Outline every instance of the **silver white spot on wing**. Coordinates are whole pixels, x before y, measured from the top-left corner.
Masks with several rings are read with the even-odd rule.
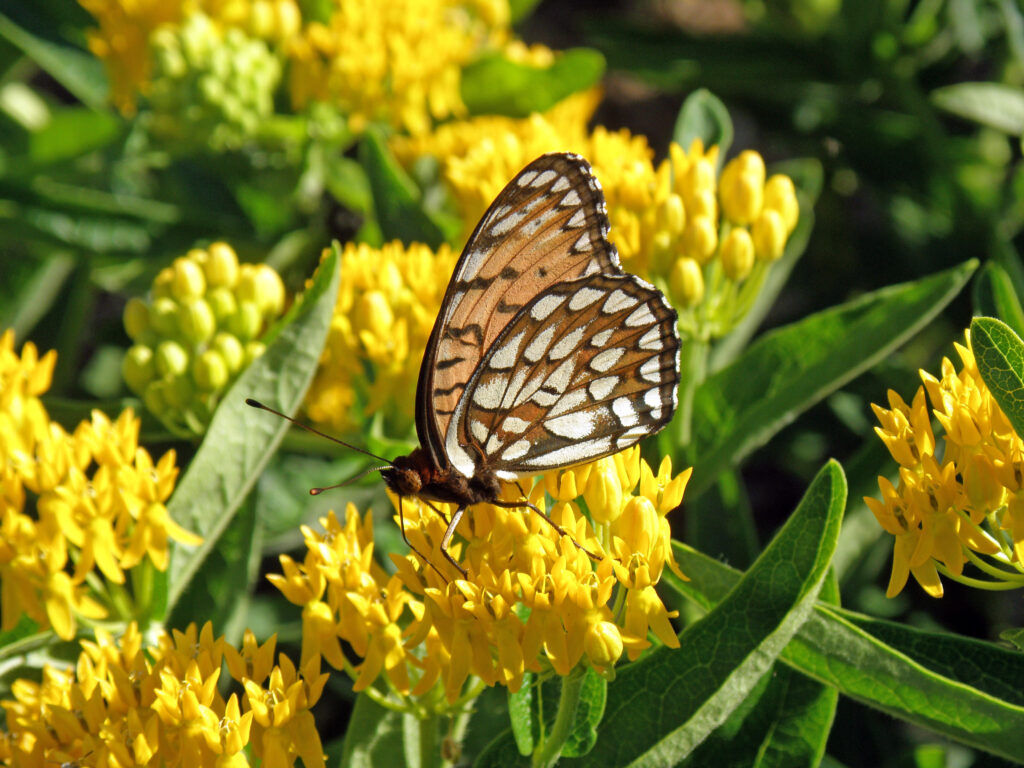
[[[491,356],[488,364],[491,369],[504,370],[511,369],[515,364],[518,358],[519,352],[519,348],[525,334],[525,330],[510,339],[506,342],[498,349]]]
[[[625,397],[619,397],[614,400],[612,404],[612,410],[621,425],[628,428],[634,426],[638,423],[638,416],[629,398]]]
[[[559,204],[562,207],[578,206],[582,204],[582,201],[578,194],[575,190],[571,190],[563,197]]]
[[[560,192],[568,188],[569,188],[570,184],[568,178],[562,175],[551,187],[551,192]]]
[[[582,208],[575,212],[565,224],[565,228],[578,228],[584,225],[586,217]]]
[[[657,321],[647,304],[643,304],[631,313],[625,320],[625,325],[629,327],[636,327],[650,324]]]
[[[649,351],[658,350],[663,347],[661,340],[661,332],[659,327],[655,326],[641,336],[638,342],[638,347],[642,350]]]
[[[621,347],[614,347],[603,351],[594,356],[589,364],[592,369],[604,373],[617,363],[620,358],[622,357],[626,350]]]
[[[602,347],[607,344],[614,332],[614,328],[610,328],[603,331],[599,332],[592,337],[590,341],[590,345],[596,347]]]
[[[557,175],[556,172],[550,169],[542,170],[530,183],[530,186],[535,187],[540,187],[546,185]]]
[[[575,389],[563,395],[547,414],[548,417],[558,416],[564,413],[574,410],[587,402],[587,395],[585,389]]]
[[[488,439],[488,428],[481,421],[475,420],[471,420],[470,425],[470,432],[472,436],[482,443]]]
[[[572,311],[579,311],[594,303],[606,294],[605,292],[598,289],[588,287],[584,287],[577,290],[570,299],[568,307]]]
[[[610,453],[612,449],[610,436],[583,441],[530,458],[529,466],[548,468],[552,467],[565,466],[582,462],[592,458]]]
[[[639,299],[626,293],[620,289],[616,289],[609,296],[602,307],[602,312],[606,314],[613,314],[632,307],[638,303]]]
[[[523,352],[523,358],[531,363],[536,363],[542,358],[550,343],[557,328],[556,326],[552,325],[546,328],[536,335]]]
[[[523,174],[516,180],[520,187],[529,187],[538,174],[534,169]]]
[[[499,409],[510,378],[506,375],[488,376],[474,388],[473,403],[486,410],[494,410]]]
[[[553,434],[560,437],[574,439],[581,439],[590,435],[594,428],[594,418],[592,413],[588,411],[573,411],[557,417],[546,419],[543,426]]]
[[[529,452],[531,445],[530,441],[526,440],[519,440],[506,447],[501,456],[502,460],[507,461],[514,461],[524,456]]]
[[[487,230],[488,234],[502,236],[513,230],[517,225],[521,223],[527,214],[525,211],[514,211],[496,221]]]
[[[553,361],[561,359],[573,352],[576,349],[583,337],[587,326],[583,325],[575,329],[567,334],[552,347],[548,354],[548,358]]]
[[[572,246],[572,251],[579,253],[590,249],[591,246],[590,233],[585,231]]]
[[[500,427],[506,432],[516,434],[520,434],[523,432],[530,426],[531,422],[513,416],[509,416],[502,421]]]
[[[588,386],[588,391],[592,399],[596,401],[603,400],[609,396],[621,379],[617,376],[606,376],[592,380]]]
[[[531,318],[535,321],[539,322],[544,320],[552,314],[565,300],[565,296],[556,294],[547,294],[536,300],[530,312]]]
[[[660,371],[661,365],[658,357],[652,357],[639,366],[639,373],[641,378],[646,381],[655,384],[660,383],[661,379]]]
[[[660,420],[662,413],[662,401],[660,393],[657,389],[651,389],[644,393],[644,402],[650,409],[650,417],[654,420]]]

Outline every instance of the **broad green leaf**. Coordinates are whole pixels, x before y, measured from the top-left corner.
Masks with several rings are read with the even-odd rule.
[[[445,232],[423,209],[419,192],[414,184],[392,155],[379,131],[367,130],[359,148],[359,158],[368,178],[377,217],[385,242],[397,238],[404,243],[421,242],[435,248],[445,241]]]
[[[764,443],[799,414],[889,354],[927,324],[960,291],[978,264],[973,260],[951,269],[911,283],[890,286],[762,336],[731,364],[706,379],[695,394],[692,454],[698,457],[687,493],[701,493],[718,475]]]
[[[978,82],[967,82],[941,87],[931,92],[931,99],[936,106],[959,116],[1016,136],[1024,135],[1024,89],[1000,83]]]
[[[600,81],[605,69],[604,57],[597,51],[586,48],[575,48],[559,52],[551,66],[539,67],[510,60],[499,54],[486,55],[463,68],[460,87],[462,98],[471,114],[495,114],[513,117],[525,117],[534,112],[544,112],[571,94],[592,87]]]
[[[608,689],[608,703],[597,746],[585,757],[585,765],[674,765],[687,756],[737,709],[807,618],[825,580],[839,532],[846,493],[841,467],[832,461],[820,471],[792,516],[742,579],[709,615],[687,627],[680,636],[681,649],[662,648],[636,663],[623,668]]]
[[[973,284],[973,294],[975,313],[982,315],[995,316],[1009,325],[1019,337],[1024,331],[1024,310],[1013,284],[1012,278],[1003,266],[996,261],[990,261],[985,263]]]
[[[355,706],[347,726],[341,763],[342,768],[375,768],[379,766],[392,766],[407,765],[403,718],[412,717],[384,708],[363,693],[357,697]]]
[[[533,11],[535,7],[539,4],[539,0],[509,0],[509,8],[510,22],[515,23],[520,21]]]
[[[1018,435],[1024,435],[1024,344],[1008,325],[994,318],[975,318],[970,325],[971,344],[981,377],[1013,426]]]
[[[820,603],[780,657],[786,664],[806,675],[836,688],[840,693],[906,721],[992,753],[1019,760],[1024,751],[1024,654],[953,634],[929,632],[872,618]],[[685,583],[669,576],[669,585],[707,609],[725,597],[742,574],[713,558],[678,544],[675,549],[677,561],[691,581]]]
[[[88,52],[39,37],[19,26],[6,15],[0,14],[0,36],[9,41],[88,107],[98,110],[106,107],[108,86],[101,62]]]
[[[723,163],[733,140],[733,125],[728,110],[718,97],[706,89],[698,89],[689,95],[684,102],[678,114],[671,139],[687,151],[695,139],[700,139],[706,149],[716,144],[719,148],[719,163]]]
[[[336,244],[332,253],[321,265],[310,288],[284,319],[263,354],[239,378],[222,399],[203,441],[168,504],[168,511],[179,524],[204,537],[204,543],[195,549],[178,546],[173,549],[170,570],[171,584],[167,608],[171,612],[232,519],[288,428],[288,422],[245,405],[245,399],[249,396],[290,415],[298,408],[317,367],[335,305],[339,281],[339,249]]]

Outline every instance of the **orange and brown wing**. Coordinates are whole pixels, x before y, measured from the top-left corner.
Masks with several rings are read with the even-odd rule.
[[[517,313],[552,286],[596,274],[621,274],[618,257],[607,237],[609,227],[603,194],[585,159],[570,154],[553,154],[540,157],[521,171],[495,199],[472,234],[456,266],[426,348],[417,387],[416,420],[419,441],[440,468],[451,464],[445,440],[460,397],[487,351]]]
[[[676,313],[657,289],[633,275],[597,275],[553,286],[522,309],[489,349],[460,400],[445,439],[448,455],[456,469],[468,475],[482,465],[504,478],[590,461],[622,450],[659,430],[671,420],[677,404],[679,342]]]

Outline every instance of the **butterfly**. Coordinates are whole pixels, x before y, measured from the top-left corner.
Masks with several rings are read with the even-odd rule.
[[[603,192],[587,161],[577,154],[557,153],[540,156],[518,173],[497,196],[472,233],[454,269],[424,353],[417,384],[414,416],[419,447],[379,470],[388,488],[399,497],[399,513],[406,542],[400,498],[410,496],[457,505],[441,544],[441,553],[465,576],[466,572],[448,552],[447,546],[466,508],[482,503],[541,511],[527,501],[501,501],[501,481],[587,462],[621,451],[666,426],[676,409],[680,344],[676,312],[657,288],[621,269],[616,249],[608,240],[609,224]]]

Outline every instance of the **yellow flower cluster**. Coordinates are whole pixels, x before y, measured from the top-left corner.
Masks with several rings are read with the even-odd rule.
[[[341,257],[342,280],[336,308],[318,371],[306,397],[306,410],[312,420],[347,432],[379,412],[384,419],[385,434],[404,437],[411,428],[417,378],[422,356],[457,256],[444,244],[436,252],[419,243],[406,247],[396,241],[378,249],[362,244],[346,244]]]
[[[981,379],[967,333],[967,346],[955,345],[963,366],[959,373],[950,359],[943,358],[941,380],[921,370],[922,384],[909,405],[892,389],[888,394],[890,409],[872,405],[881,426],[875,430],[899,465],[899,480],[895,486],[885,477],[878,478],[882,499],[864,498],[881,526],[895,538],[893,567],[887,593],[891,598],[902,590],[910,573],[931,596],[940,597],[944,594],[939,572],[967,584],[1000,588],[1024,585],[1024,445]],[[980,581],[962,575],[967,561],[979,568],[990,580]],[[932,426],[932,416],[943,429],[944,449],[940,451]],[[925,392],[932,408],[927,407]]]
[[[161,27],[178,25],[192,14],[203,13],[224,29],[238,28],[257,38],[271,42],[281,41],[297,33],[301,22],[301,14],[296,0],[189,0],[183,3],[160,0],[79,0],[80,4],[96,18],[99,28],[90,31],[88,38],[89,49],[104,62],[111,81],[113,103],[126,115],[134,114],[138,95],[147,90],[151,72],[150,40],[152,33]]]
[[[319,698],[328,675],[320,673],[318,657],[298,670],[284,654],[274,666],[275,637],[260,647],[248,631],[241,651],[214,636],[209,622],[199,632],[193,624],[186,631],[160,635],[155,645],[143,648],[143,637],[133,623],[119,640],[98,630],[96,642],[82,641],[83,650],[74,669],[44,668],[41,682],[20,679],[10,688],[14,699],[1,702],[6,714],[6,733],[0,731],[0,756],[8,766],[34,768],[50,764],[98,765],[111,767],[156,766],[195,768],[247,768],[247,747],[264,768],[286,768],[300,758],[307,768],[322,768],[325,764],[321,744],[310,710]],[[218,687],[223,664],[242,690],[225,700]]]
[[[201,433],[211,419],[220,395],[244,368],[265,351],[259,338],[284,310],[286,291],[278,273],[268,265],[240,264],[232,247],[219,241],[204,249],[193,249],[159,272],[154,281],[151,302],[135,297],[128,301],[124,312],[125,330],[135,343],[126,354],[122,367],[126,384],[143,399],[147,409],[175,431]]]
[[[289,45],[291,97],[297,108],[316,100],[337,104],[350,118],[353,129],[360,132],[368,120],[382,120],[415,134],[427,131],[434,121],[465,113],[459,89],[461,70],[484,45],[501,39],[508,30],[508,4],[502,0],[393,0],[383,3],[372,0],[336,0],[334,10],[327,22],[311,21]]]
[[[124,590],[125,571],[138,566],[147,555],[154,566],[164,571],[168,561],[168,537],[192,545],[202,541],[174,524],[163,504],[172,492],[177,474],[174,451],[168,451],[155,465],[147,451],[138,445],[139,423],[129,408],[114,423],[97,410],[70,434],[50,419],[38,397],[49,388],[56,355],[51,351],[40,359],[33,344],[25,344],[20,357],[15,353],[13,330],[0,336],[0,622],[0,629],[11,629],[23,614],[66,640],[74,636],[77,618],[96,619],[106,616],[112,592]]]
[[[450,123],[423,137],[396,138],[391,146],[405,164],[426,153],[442,159],[444,177],[457,196],[467,227],[471,228],[510,178],[537,155],[554,151],[574,151],[589,159],[607,198],[611,235],[626,269],[649,279],[664,288],[681,311],[681,330],[708,338],[724,335],[748,309],[760,286],[768,265],[780,257],[799,217],[799,207],[793,183],[786,175],[767,176],[761,155],[748,149],[726,164],[719,176],[717,146],[707,150],[696,140],[687,151],[672,143],[668,159],[656,166],[646,139],[623,130],[614,133],[599,126],[589,133],[585,129],[596,93],[576,94],[546,113],[523,119],[484,117]]]
[[[543,511],[552,498],[551,517],[568,535],[560,536],[553,525],[529,509],[479,504],[465,514],[449,552],[467,572],[463,578],[439,552],[447,521],[437,511],[416,498],[392,499],[404,519],[404,529],[415,550],[431,557],[426,565],[413,554],[391,556],[399,572],[389,577],[375,561],[371,514],[362,519],[350,504],[344,526],[331,514],[322,521],[324,533],[303,528],[308,550],[303,564],[282,555],[282,574],[269,577],[290,601],[303,606],[303,661],[320,657],[355,678],[355,690],[366,690],[382,672],[393,693],[420,697],[439,684],[450,706],[475,686],[500,684],[518,691],[526,671],[566,674],[582,662],[608,675],[624,650],[631,660],[651,645],[647,634],[652,631],[666,646],[679,647],[668,612],[654,589],[666,565],[682,577],[672,553],[667,513],[680,504],[691,470],[673,476],[668,457],[655,475],[635,448],[576,468],[548,473],[530,490],[530,501]],[[510,502],[523,498],[516,484],[507,484],[503,499]],[[363,660],[354,666],[342,649],[342,641]],[[447,518],[455,508],[442,503],[437,509]],[[470,675],[480,680],[463,693]],[[593,563],[583,548],[599,557]]]

